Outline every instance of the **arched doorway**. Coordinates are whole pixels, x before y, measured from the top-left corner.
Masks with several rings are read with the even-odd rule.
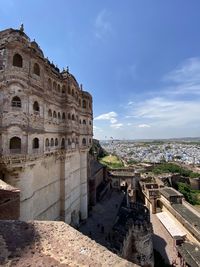
[[[10,153],[14,154],[19,153],[21,153],[21,138],[17,137],[12,137],[10,140]]]

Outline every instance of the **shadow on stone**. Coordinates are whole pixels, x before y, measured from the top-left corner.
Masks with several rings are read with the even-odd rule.
[[[165,240],[159,236],[155,234],[153,234],[153,243],[154,251],[156,250],[162,257],[164,259],[165,263],[169,265],[170,263],[170,261],[166,252],[165,248],[167,244]],[[155,266],[159,266],[158,263],[158,261],[156,264],[156,256],[155,259]],[[157,260],[161,259],[158,255]]]
[[[34,226],[30,223],[19,221],[11,221],[4,220],[0,221],[0,252],[1,250],[0,259],[0,265],[4,264],[9,260],[16,258],[21,257],[25,248],[30,247],[31,245],[34,241],[35,235],[35,231]]]

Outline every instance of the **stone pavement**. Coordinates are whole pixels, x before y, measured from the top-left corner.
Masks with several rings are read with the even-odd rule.
[[[82,224],[79,229],[79,231],[93,239],[100,244],[104,246],[108,246],[107,237],[108,239],[108,234],[112,228],[115,222],[117,214],[124,196],[123,192],[110,191],[104,198],[93,207],[92,214],[93,215],[89,216],[85,224]]]

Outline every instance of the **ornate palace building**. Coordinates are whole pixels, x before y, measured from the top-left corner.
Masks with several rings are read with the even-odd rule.
[[[60,72],[58,68],[46,58],[37,43],[30,40],[21,26],[20,30],[7,29],[0,32],[0,146],[1,150],[0,161],[0,178],[7,183],[20,189],[20,220],[27,220],[33,219],[40,220],[63,220],[68,223],[77,224],[79,220],[87,218],[88,195],[87,184],[87,155],[92,143],[93,127],[92,96],[87,92],[83,91],[72,74],[67,69]]]

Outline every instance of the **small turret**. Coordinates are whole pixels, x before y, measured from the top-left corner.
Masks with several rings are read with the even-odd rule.
[[[24,32],[24,27],[23,22],[20,26],[19,30],[22,32]]]

